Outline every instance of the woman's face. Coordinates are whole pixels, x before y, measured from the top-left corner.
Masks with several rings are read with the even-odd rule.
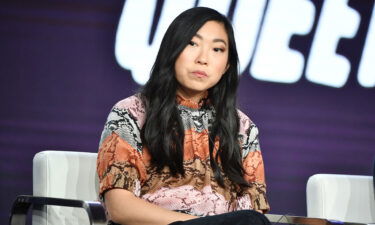
[[[215,21],[208,21],[200,28],[190,42],[181,53],[178,57],[175,63],[175,68],[176,78],[179,84],[177,92],[179,94],[183,97],[191,100],[197,102],[200,100],[205,91],[217,84],[225,72],[228,67],[228,52],[229,50],[227,33],[223,24]]]

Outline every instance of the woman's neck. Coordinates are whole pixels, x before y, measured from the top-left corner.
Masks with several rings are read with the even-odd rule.
[[[195,103],[199,103],[203,98],[207,97],[207,91],[199,92],[189,92],[184,90],[180,88],[179,87],[175,93],[184,99]]]

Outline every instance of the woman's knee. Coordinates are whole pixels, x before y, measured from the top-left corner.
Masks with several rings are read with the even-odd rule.
[[[235,219],[237,223],[233,223],[233,224],[240,225],[250,225],[248,224],[255,225],[268,225],[272,224],[270,222],[264,214],[263,216],[263,214],[253,210],[244,210],[240,211],[237,211],[236,214],[237,214],[236,219],[234,218],[232,219]]]

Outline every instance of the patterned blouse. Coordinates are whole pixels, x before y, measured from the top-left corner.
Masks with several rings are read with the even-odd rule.
[[[167,167],[158,174],[150,164],[150,155],[148,151],[142,144],[140,132],[145,120],[145,107],[139,95],[134,95],[117,103],[110,112],[101,137],[97,163],[97,171],[99,176],[100,186],[99,194],[102,199],[105,192],[114,188],[120,188],[128,190],[138,197],[161,207],[171,210],[183,212],[193,215],[199,216],[214,215],[236,210],[249,209],[261,210],[266,213],[269,209],[266,194],[266,189],[264,173],[264,167],[258,139],[258,129],[244,113],[238,111],[240,122],[239,140],[241,144],[243,166],[246,172],[245,178],[251,185],[243,195],[239,195],[233,188],[224,188],[219,186],[213,175],[213,171],[210,165],[208,134],[209,127],[214,117],[214,109],[209,107],[202,107],[198,104],[177,96],[178,107],[185,131],[183,164],[185,171],[185,176],[171,176]],[[233,186],[228,178],[223,178],[226,186]]]

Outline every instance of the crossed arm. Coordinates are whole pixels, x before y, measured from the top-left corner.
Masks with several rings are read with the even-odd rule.
[[[178,221],[183,221],[196,218],[198,217],[187,214],[172,211],[165,209],[134,196],[134,194],[126,190],[122,189],[111,189],[105,193],[104,197],[107,210],[110,218],[113,222],[118,223],[124,225],[143,225],[147,224],[162,225],[166,225],[173,222]]]

